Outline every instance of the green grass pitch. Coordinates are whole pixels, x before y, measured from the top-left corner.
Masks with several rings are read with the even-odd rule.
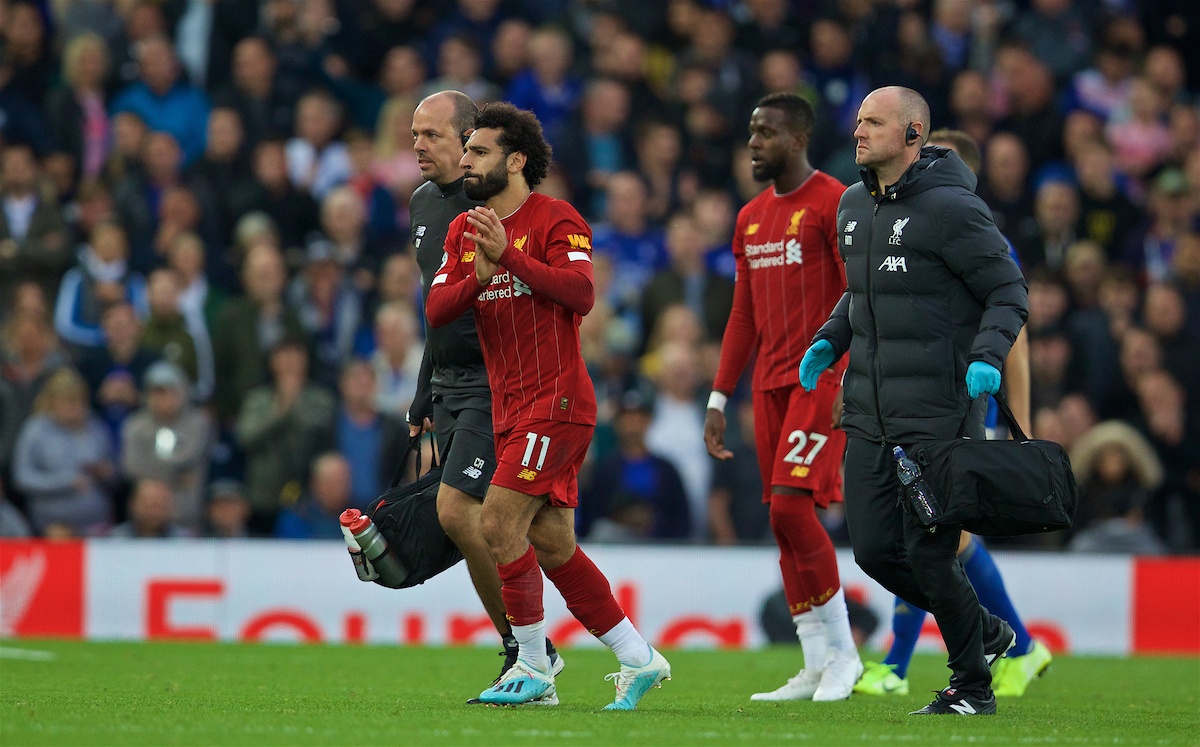
[[[610,653],[593,648],[564,651],[567,667],[557,680],[562,705],[555,708],[494,708],[464,704],[484,688],[498,669],[499,657],[482,648],[424,648],[261,645],[100,643],[7,641],[0,655],[0,745],[548,745],[885,745],[1200,745],[1200,659],[1061,657],[1024,698],[1001,700],[997,717],[908,717],[907,712],[926,703],[945,681],[944,658],[919,655],[910,670],[911,696],[890,698],[855,696],[841,703],[750,703],[749,693],[775,687],[795,672],[801,658],[798,646],[752,651],[667,651],[675,678],[647,695],[637,713],[600,712],[614,694],[603,675],[616,669]]]

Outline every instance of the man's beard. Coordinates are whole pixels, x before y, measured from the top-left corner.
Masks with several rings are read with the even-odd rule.
[[[765,182],[772,181],[783,173],[785,164],[782,159],[768,161],[764,160],[757,166],[752,166],[752,175],[755,180],[759,182]]]
[[[473,200],[484,202],[504,191],[509,186],[509,179],[505,163],[501,162],[495,169],[476,178],[468,177],[463,181],[463,189],[466,196]]]

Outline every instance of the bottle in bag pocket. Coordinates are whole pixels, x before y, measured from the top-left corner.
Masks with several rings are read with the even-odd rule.
[[[374,568],[363,552],[350,528],[353,523],[362,515],[358,509],[346,509],[339,518],[342,533],[358,577],[361,581],[368,582],[373,581],[379,578],[379,574]]]
[[[915,461],[908,457],[900,446],[894,446],[893,453],[896,463],[897,475],[903,487],[904,495],[909,507],[914,513],[921,524],[931,533],[937,530],[935,524],[941,517],[941,509],[931,488],[923,477],[921,468]]]
[[[358,556],[350,549],[360,579],[367,581],[374,581],[390,588],[400,588],[410,573],[390,549],[386,540],[368,516],[355,509],[348,509],[341,514],[340,519],[348,546],[351,538],[361,551]],[[360,566],[360,555],[363,562]]]

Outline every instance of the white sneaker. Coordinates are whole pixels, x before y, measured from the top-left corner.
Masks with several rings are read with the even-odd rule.
[[[826,666],[821,675],[819,685],[812,696],[814,702],[840,701],[849,698],[864,669],[857,651],[839,652],[831,650]]]
[[[778,701],[811,700],[821,684],[822,670],[802,669],[797,675],[789,679],[784,685],[773,691],[752,694],[750,700],[755,701]]]
[[[621,671],[604,676],[606,681],[615,681],[615,697],[614,702],[604,707],[603,710],[635,710],[642,697],[652,688],[661,687],[661,682],[671,679],[671,668],[669,663],[658,651],[651,648],[651,660],[642,667],[621,666]]]

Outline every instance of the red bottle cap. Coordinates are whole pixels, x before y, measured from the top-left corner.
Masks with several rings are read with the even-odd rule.
[[[351,532],[355,535],[357,535],[371,525],[371,520],[369,516],[361,515],[354,519],[352,523],[348,525]]]
[[[339,519],[341,526],[350,527],[362,514],[360,510],[354,508],[350,508],[343,511],[340,516]]]

